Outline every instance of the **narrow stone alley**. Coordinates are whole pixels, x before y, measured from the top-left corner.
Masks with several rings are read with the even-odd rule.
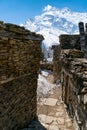
[[[65,34],[60,34],[59,39],[60,45],[52,45],[53,59],[48,61],[49,57],[48,51],[48,60],[44,59],[44,55],[42,52],[41,46],[43,42],[44,38],[41,34],[37,34],[17,25],[6,23],[2,22],[4,21],[0,21],[0,98],[0,130],[59,130],[87,130],[87,23],[85,29],[83,21],[79,23],[79,28],[80,34],[71,35]],[[68,115],[69,112],[70,118]]]
[[[36,120],[32,121],[28,127],[29,128],[22,129],[25,130],[76,130],[73,127],[72,121],[71,120],[66,110],[66,106],[62,100],[61,95],[62,94],[61,91],[61,85],[60,83],[56,84],[53,84],[53,75],[51,74],[46,74],[45,72],[45,75],[39,75],[38,81],[37,98],[37,110],[38,120]]]
[[[39,102],[38,100],[37,113],[39,120],[44,127],[48,130],[74,130],[71,120],[68,115],[66,110],[66,106],[62,100],[61,95],[61,85],[60,83],[56,85],[55,85],[53,89],[51,90],[49,90],[48,94],[46,94],[42,97],[41,97]],[[52,86],[52,83],[49,82],[53,80],[48,80],[49,84],[50,87],[50,83]],[[42,89],[46,89],[46,85],[45,88]]]

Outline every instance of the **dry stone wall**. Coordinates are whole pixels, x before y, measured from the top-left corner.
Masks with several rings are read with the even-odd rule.
[[[67,110],[73,121],[74,126],[76,130],[86,130],[87,128],[87,54],[87,35],[85,32],[85,39],[86,40],[82,41],[81,37],[84,35],[62,35],[59,37],[60,41],[60,45],[54,49],[54,65],[56,67],[58,67],[57,70],[59,69],[61,71],[57,71],[56,72],[56,68],[54,72],[57,76],[56,75],[57,79],[56,80],[60,79],[61,80],[62,90],[62,98],[65,103],[67,106]],[[61,48],[60,49],[59,52],[57,48]],[[57,55],[57,56],[55,55],[56,53]],[[55,64],[56,63],[57,61],[57,64]],[[82,42],[82,46],[81,44]],[[84,42],[85,41],[85,44]]]
[[[68,57],[66,58],[70,57],[74,58],[72,57],[76,58],[74,57],[79,58],[83,58],[85,54],[85,52],[81,50],[80,39],[80,35],[66,35],[62,34],[64,35],[60,35],[59,40],[60,40],[60,44],[57,46],[53,46],[52,49],[54,50],[53,57],[53,66],[54,78],[54,82],[56,82],[59,78],[60,80],[61,70],[62,65],[61,58]],[[87,36],[86,37],[87,39]]]
[[[18,26],[16,25],[0,22],[0,130],[18,130],[28,125],[30,121],[36,117],[37,103],[36,101],[37,99],[36,95],[37,85],[38,72],[40,65],[40,61],[42,56],[41,53],[41,43],[43,39],[43,37],[27,30],[23,27]]]
[[[61,64],[59,56],[60,58],[60,46],[54,45],[52,46],[53,52],[53,73],[54,79],[54,83],[56,83],[59,78],[60,80],[60,78]]]
[[[75,126],[75,130],[77,127],[77,130],[86,130],[87,128],[87,60],[83,58],[66,58],[62,59],[61,76],[62,92],[62,98],[66,105],[67,105],[67,109],[69,114],[73,120]]]
[[[43,62],[39,64],[41,65],[40,66],[41,70],[49,70],[53,71],[53,63],[48,63],[50,62],[46,63],[48,62]]]

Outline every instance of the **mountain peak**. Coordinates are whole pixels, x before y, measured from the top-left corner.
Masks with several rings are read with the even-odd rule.
[[[44,9],[41,15],[37,16],[35,16],[34,20],[29,19],[24,25],[26,28],[39,34],[42,34],[44,37],[45,38],[43,42],[47,48],[48,48],[53,45],[55,44],[59,44],[59,41],[58,36],[62,34],[73,34],[78,33],[78,24],[81,20],[82,21],[85,23],[87,22],[87,13],[74,12],[68,8],[67,7],[59,9],[60,8],[52,7],[51,5],[47,5]]]
[[[49,11],[56,10],[56,8],[51,6],[52,5],[48,5],[44,7],[43,12],[48,12]]]
[[[62,14],[63,12],[66,13],[71,12],[71,10],[67,7],[65,7],[61,9]]]
[[[51,5],[47,5],[43,10],[44,11],[48,11],[53,7]]]

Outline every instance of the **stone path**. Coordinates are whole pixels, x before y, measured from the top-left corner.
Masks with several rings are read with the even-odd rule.
[[[37,112],[39,120],[44,127],[48,130],[74,130],[72,123],[66,111],[65,107],[66,107],[63,102],[61,98],[61,86],[58,86],[58,87],[54,89],[52,94],[48,95],[50,96],[46,98],[45,97],[40,100],[42,101],[38,102],[38,107],[36,108],[38,108]]]
[[[73,127],[72,123],[67,113],[65,108],[67,107],[65,105],[61,98],[61,85],[54,85],[54,83],[52,88],[51,84],[52,86],[51,78],[47,78],[47,76],[44,80],[42,77],[42,80],[38,82],[42,82],[40,84],[40,86],[38,86],[38,94],[37,94],[39,98],[36,99],[38,100],[37,107],[37,111],[38,119],[35,120],[30,123],[32,124],[29,124],[28,128],[22,129],[25,130],[76,130]],[[48,79],[46,80],[50,82],[48,84],[45,80]],[[46,91],[43,90],[45,89]],[[46,89],[47,86],[47,90]],[[47,91],[47,93],[45,92]]]

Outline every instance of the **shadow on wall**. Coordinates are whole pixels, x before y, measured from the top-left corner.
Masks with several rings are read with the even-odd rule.
[[[35,118],[32,122],[30,122],[29,126],[27,128],[21,129],[24,130],[47,130],[40,122],[38,119],[39,118]]]

